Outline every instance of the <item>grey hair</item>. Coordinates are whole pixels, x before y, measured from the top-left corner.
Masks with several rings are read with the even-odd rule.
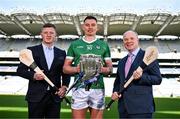
[[[138,33],[136,31],[132,30],[129,30],[123,33],[123,39],[125,35],[127,32],[133,32],[137,37],[138,39]]]

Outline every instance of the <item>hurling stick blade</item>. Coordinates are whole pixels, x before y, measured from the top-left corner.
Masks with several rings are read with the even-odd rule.
[[[36,64],[34,61],[32,54],[32,51],[28,49],[24,49],[20,51],[19,56],[19,60],[26,65],[31,68],[37,73],[42,74],[44,77],[45,81],[47,81],[47,82],[50,86],[55,87],[55,86],[48,78]]]
[[[34,59],[32,57],[32,51],[28,49],[24,49],[20,51],[19,56],[19,60],[24,64],[29,67],[34,61]]]
[[[151,64],[151,63],[157,59],[158,55],[158,49],[154,46],[150,46],[146,48],[145,53],[143,60],[143,62],[147,65]]]

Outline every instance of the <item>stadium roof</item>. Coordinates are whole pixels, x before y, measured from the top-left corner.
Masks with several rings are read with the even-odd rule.
[[[73,35],[82,36],[83,34],[81,27],[81,25],[83,22],[84,18],[88,15],[92,15],[96,17],[98,21],[99,30],[97,34],[97,35],[101,35],[107,37],[107,36],[116,35],[122,35],[126,30],[130,30],[131,29],[137,31],[139,35],[149,35],[155,37],[159,36],[164,35],[180,36],[180,14],[176,15],[174,15],[167,13],[150,13],[142,15],[140,15],[129,13],[116,13],[108,15],[104,15],[99,13],[82,13],[74,15],[72,15],[65,13],[46,13],[42,15],[38,15],[34,13],[14,13],[9,15],[1,14],[0,15],[0,34],[7,36],[18,35],[25,35],[34,36],[39,35],[42,25],[49,22],[55,24],[57,28],[57,31],[58,35]]]

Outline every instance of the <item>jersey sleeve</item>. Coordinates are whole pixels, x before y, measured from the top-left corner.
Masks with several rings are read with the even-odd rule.
[[[105,49],[104,58],[106,60],[111,60],[111,56],[110,49],[107,43],[105,43],[106,51]]]
[[[74,59],[74,52],[73,47],[73,43],[71,43],[70,47],[68,49],[66,58],[69,59]]]

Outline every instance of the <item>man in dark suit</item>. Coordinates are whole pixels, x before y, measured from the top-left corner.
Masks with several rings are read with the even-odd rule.
[[[136,32],[129,30],[123,34],[123,40],[124,46],[127,50],[128,51],[128,55],[123,58],[119,61],[118,66],[117,75],[114,84],[113,93],[111,99],[115,100],[119,99],[118,104],[119,117],[122,118],[152,118],[152,115],[155,110],[153,95],[152,85],[158,85],[161,83],[162,79],[159,67],[158,61],[156,60],[148,66],[142,71],[136,70],[138,67],[142,62],[145,52],[145,51],[140,48],[139,47],[139,42],[138,35]],[[133,75],[134,79],[131,83],[123,93],[119,95],[118,94],[117,92],[122,89],[125,82]]]
[[[30,47],[28,47],[32,52],[33,57],[35,62],[37,65],[52,82],[55,86],[59,88],[59,91],[57,92],[52,89],[44,79],[43,75],[37,73],[22,63],[18,66],[17,73],[20,76],[29,80],[28,90],[27,92],[26,99],[28,103],[28,114],[29,118],[59,118],[60,116],[61,101],[65,94],[70,81],[70,76],[63,73],[63,68],[64,62],[66,55],[65,51],[61,50],[54,46],[54,43],[56,39],[56,29],[54,25],[49,23],[48,23],[43,26],[41,33],[42,39],[42,44]]]

